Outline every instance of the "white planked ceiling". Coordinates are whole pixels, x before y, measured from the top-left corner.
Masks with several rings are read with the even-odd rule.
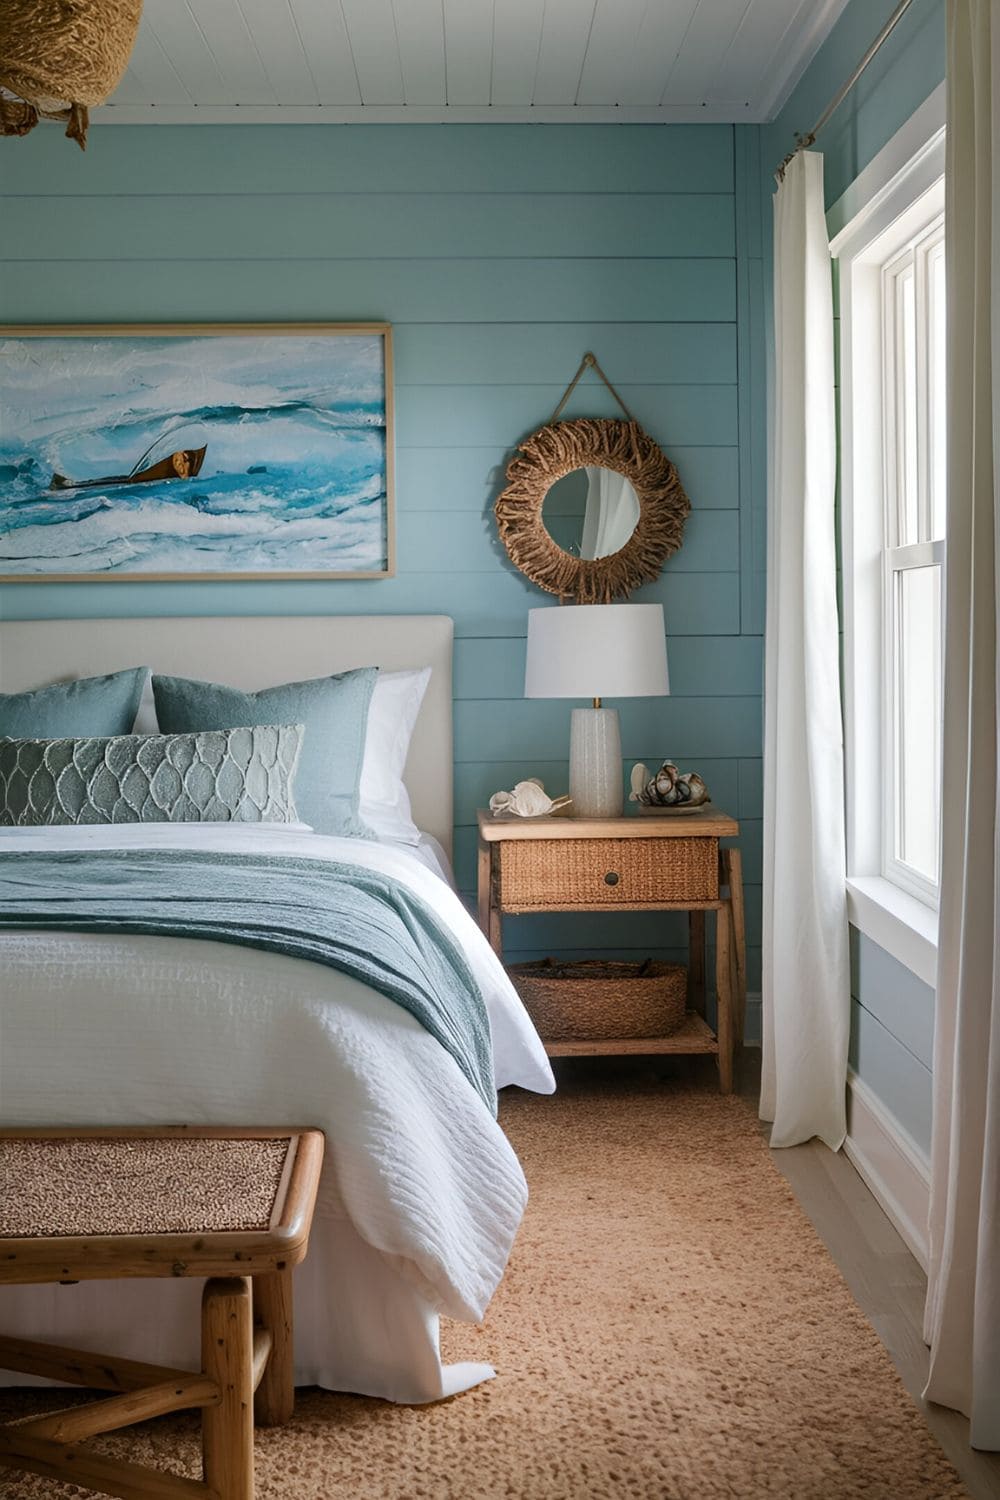
[[[146,0],[138,40],[127,73],[107,108],[95,112],[95,122],[345,121],[758,122],[773,118],[848,0]]]

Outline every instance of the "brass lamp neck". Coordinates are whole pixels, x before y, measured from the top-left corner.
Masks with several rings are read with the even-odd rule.
[[[601,697],[594,697],[592,701],[592,706],[596,709],[600,709],[602,705]]]

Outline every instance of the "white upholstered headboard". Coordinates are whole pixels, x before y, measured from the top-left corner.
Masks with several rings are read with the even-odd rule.
[[[432,675],[412,741],[405,777],[417,826],[436,836],[451,855],[453,823],[452,788],[452,674],[453,620],[439,615],[381,616],[200,617],[0,622],[0,692],[18,692],[60,680],[101,674],[142,664],[158,672],[220,682],[251,690],[368,665],[377,665],[387,670],[432,666]]]

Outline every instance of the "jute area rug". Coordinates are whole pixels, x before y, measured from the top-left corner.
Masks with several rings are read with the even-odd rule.
[[[433,1408],[398,1408],[368,1399],[303,1391],[292,1426],[257,1435],[257,1491],[262,1500],[464,1500],[847,1500],[957,1500],[966,1493],[907,1396],[882,1346],[768,1155],[748,1104],[686,1083],[588,1078],[547,1099],[509,1091],[501,1117],[525,1166],[533,1197],[507,1276],[481,1329],[445,1326],[446,1357],[492,1361],[498,1379]],[[185,1415],[158,1420],[105,1442],[108,1449],[198,1475],[196,1420]],[[0,1494],[7,1500],[82,1495],[82,1490],[0,1472]],[[21,1414],[67,1401],[36,1393],[0,1393],[0,1415]]]

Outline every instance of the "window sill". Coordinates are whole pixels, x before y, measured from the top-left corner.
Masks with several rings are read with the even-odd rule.
[[[882,877],[856,876],[847,880],[848,913],[851,924],[877,944],[933,989],[936,983],[938,923],[938,912]]]

